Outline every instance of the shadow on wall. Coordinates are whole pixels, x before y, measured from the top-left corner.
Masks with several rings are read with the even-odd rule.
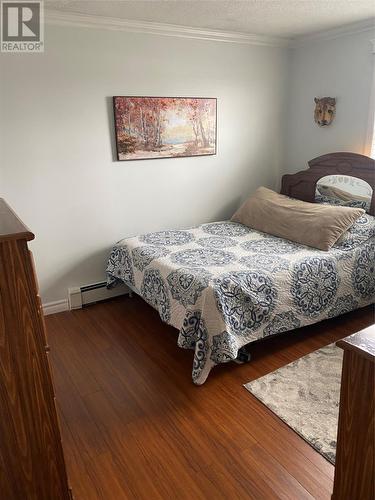
[[[63,268],[60,272],[56,272],[50,276],[42,290],[43,303],[53,302],[59,300],[63,300],[68,298],[68,288],[73,287],[86,285],[107,280],[105,272],[108,259],[112,246],[110,246],[89,254],[85,258],[75,261],[75,266]]]
[[[106,100],[107,115],[108,125],[108,129],[110,132],[111,149],[112,155],[112,160],[113,162],[117,162],[117,150],[116,146],[115,127],[113,107],[113,98],[114,97],[110,96],[105,98]]]
[[[76,260],[74,266],[70,267],[61,268],[46,280],[42,290],[43,303],[48,303],[60,300],[65,300],[68,296],[68,288],[86,285],[107,280],[105,271],[108,258],[113,245],[121,239],[128,235],[118,233],[116,240],[107,247],[99,249],[83,258]],[[234,198],[217,212],[208,217],[208,219],[200,221],[201,223],[224,220],[230,219],[241,203],[241,197]]]
[[[234,197],[230,202],[225,205],[221,207],[219,211],[215,213],[215,216],[209,221],[208,222],[225,220],[229,220],[242,203],[241,198],[242,197]]]

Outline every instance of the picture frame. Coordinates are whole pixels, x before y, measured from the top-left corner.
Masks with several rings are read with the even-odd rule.
[[[217,147],[217,99],[204,97],[160,97],[138,96],[113,96],[113,105],[117,159],[119,161],[128,161],[152,159],[160,159],[215,155]]]

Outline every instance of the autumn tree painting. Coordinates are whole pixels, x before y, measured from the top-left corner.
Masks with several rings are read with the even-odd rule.
[[[118,160],[130,160],[190,156],[207,155],[216,154],[216,98],[174,98],[152,97],[127,97],[117,96],[113,98],[115,119]]]

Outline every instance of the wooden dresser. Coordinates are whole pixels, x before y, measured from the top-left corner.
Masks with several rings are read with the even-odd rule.
[[[0,497],[7,500],[68,500],[72,498],[68,485],[48,356],[44,322],[32,256],[26,243],[35,237],[17,217],[4,200],[0,198]]]
[[[375,496],[375,420],[374,416],[375,406],[375,326],[373,325],[336,343],[344,350],[338,430],[334,485],[332,500],[373,500]]]

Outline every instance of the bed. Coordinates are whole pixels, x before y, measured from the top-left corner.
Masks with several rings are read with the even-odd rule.
[[[119,241],[112,250],[107,265],[108,286],[113,286],[120,281],[126,284],[159,312],[161,319],[178,330],[178,346],[194,350],[192,376],[194,383],[199,385],[205,382],[210,371],[215,365],[236,359],[241,348],[257,340],[331,318],[373,303],[375,295],[375,224],[373,196],[369,213],[363,215],[329,251],[322,251],[251,229],[241,224],[229,221],[207,223],[190,229],[162,231],[140,235]],[[281,193],[307,201],[314,201],[316,182],[325,175],[333,173],[351,175],[367,181],[373,187],[374,182],[375,162],[363,156],[347,153],[334,153],[310,161],[310,170],[283,176]]]

